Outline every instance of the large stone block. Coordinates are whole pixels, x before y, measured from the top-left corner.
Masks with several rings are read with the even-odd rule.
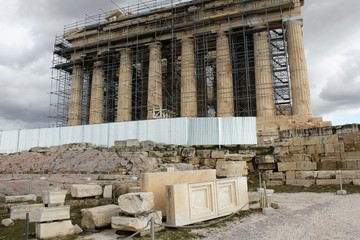
[[[68,191],[66,190],[50,190],[48,191],[43,191],[43,203],[48,206],[51,206],[64,205],[66,195]]]
[[[140,141],[136,139],[130,139],[126,140],[126,147],[140,147]]]
[[[196,154],[199,158],[201,158],[205,159],[210,158],[211,154],[211,150],[198,150],[197,149]]]
[[[224,159],[228,161],[243,161],[243,157],[239,154],[225,154]]]
[[[167,223],[172,225],[181,226],[201,221],[203,221],[227,215],[240,210],[247,210],[249,206],[248,205],[247,177],[235,177],[233,178],[220,179],[212,181],[187,184],[175,184],[166,186],[167,192]]]
[[[74,233],[74,228],[71,222],[71,220],[67,220],[65,221],[46,223],[36,223],[36,237],[40,239],[46,239],[51,238],[62,237],[75,234]]]
[[[100,185],[96,184],[75,184],[71,185],[71,193],[72,197],[77,198],[81,198],[97,196],[101,196],[102,194],[102,188]]]
[[[318,171],[317,174],[317,179],[335,179],[336,177],[336,171]]]
[[[286,185],[299,186],[303,186],[308,187],[315,184],[315,179],[309,179],[305,180],[299,179],[288,179],[290,180],[286,180]]]
[[[336,134],[332,134],[334,135],[321,136],[320,138],[322,143],[325,144],[334,144],[338,143],[338,135]]]
[[[44,205],[42,204],[28,204],[30,205],[26,205],[12,206],[10,210],[10,218],[13,220],[25,220],[26,218],[26,213],[29,213],[35,209],[44,207]]]
[[[279,162],[278,164],[277,162],[278,170],[279,172],[286,171],[293,171],[297,170],[296,162]]]
[[[140,213],[148,212],[153,209],[154,205],[154,194],[151,192],[138,192],[136,193],[130,193],[122,195],[118,198],[118,202],[121,212],[122,212],[129,215],[142,214]]]
[[[31,211],[29,215],[30,222],[34,222],[38,223],[43,222],[47,222],[59,220],[65,220],[70,219],[70,206],[59,206],[55,207],[47,207],[37,208]]]
[[[315,137],[311,137],[305,138],[305,145],[319,145],[320,143],[320,137],[318,136],[313,136]]]
[[[184,148],[181,153],[181,156],[184,157],[194,157],[196,152],[195,148],[191,147],[186,147],[188,148]]]
[[[225,152],[221,150],[215,150],[211,151],[211,158],[217,159],[221,159],[225,157]]]
[[[316,162],[304,161],[298,161],[297,163],[296,161],[296,166],[297,170],[303,171],[310,170],[317,170],[317,164]]]
[[[111,218],[111,226],[113,229],[117,229],[123,231],[131,231],[135,232],[141,230],[141,229],[148,230],[149,230],[151,226],[149,222],[153,217],[156,224],[161,224],[162,222],[162,216],[161,211],[157,211],[143,216],[134,217],[124,216],[115,216]]]
[[[209,170],[183,171],[173,172],[144,173],[140,175],[140,186],[142,192],[153,192],[154,196],[154,210],[161,210],[163,215],[166,215],[166,203],[165,186],[174,184],[179,183],[190,183],[207,181],[216,180],[216,170],[211,169]]]
[[[111,223],[111,217],[116,216],[118,216],[120,212],[120,207],[116,205],[104,205],[106,206],[102,206],[91,208],[83,209],[81,210],[82,216],[81,225],[83,228],[92,229],[104,227],[109,226]]]
[[[9,196],[5,196],[5,203],[9,203],[24,202],[36,202],[36,195],[32,194],[28,194],[28,195]]]
[[[318,162],[317,165],[318,170],[323,171],[335,170],[337,169],[337,165],[335,161],[326,161],[324,162]]]
[[[316,185],[339,185],[340,183],[341,182],[337,179],[317,179],[316,181]]]
[[[216,165],[216,175],[219,177],[224,177],[243,176],[247,176],[248,174],[247,166],[246,161],[228,161],[224,160],[220,159],[222,160],[217,160]]]

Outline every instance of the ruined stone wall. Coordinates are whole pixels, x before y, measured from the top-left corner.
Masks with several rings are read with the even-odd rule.
[[[339,184],[339,170],[341,170],[344,183],[353,183],[355,179],[360,179],[360,125],[356,124],[330,127],[286,130],[279,133],[279,138],[274,144],[274,164],[264,169],[270,184],[279,184],[302,185],[304,186],[314,184],[320,185],[335,184]]]

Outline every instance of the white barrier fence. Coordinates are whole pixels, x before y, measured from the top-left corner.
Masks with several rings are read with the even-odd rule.
[[[137,139],[141,141],[150,140],[159,143],[182,145],[219,145],[242,144],[256,144],[256,117],[215,117],[213,118],[173,118],[126,122],[100,124],[53,128],[25,129],[5,131],[0,131],[0,153],[12,153],[27,150],[33,147],[45,147],[56,146],[64,144],[86,142],[103,147],[110,147],[114,145],[115,140]]]

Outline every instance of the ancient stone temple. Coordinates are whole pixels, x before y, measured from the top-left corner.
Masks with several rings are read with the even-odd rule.
[[[305,4],[303,0],[198,0],[194,1],[156,1],[140,2],[136,5],[87,18],[83,21],[66,26],[63,35],[56,38],[54,54],[54,66],[52,100],[52,114],[56,121],[56,126],[91,124],[142,120],[172,117],[238,117],[257,116],[258,131],[273,129],[290,128],[295,124],[310,124],[321,125],[323,120],[312,117],[309,86],[302,35],[302,26],[301,7]]]

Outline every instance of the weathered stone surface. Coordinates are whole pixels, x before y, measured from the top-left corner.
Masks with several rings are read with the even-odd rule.
[[[275,163],[275,160],[273,155],[264,155],[262,156],[256,156],[255,158],[255,162],[258,164]]]
[[[218,160],[214,159],[203,159],[202,164],[203,162],[203,165],[208,167],[215,168],[216,166],[216,161]]]
[[[43,222],[47,222],[59,220],[65,220],[70,219],[70,206],[59,206],[55,207],[47,207],[37,208],[31,211],[29,215],[30,222],[34,222],[38,223]]]
[[[177,151],[173,150],[174,151],[164,151],[163,154],[164,157],[173,157],[177,156]]]
[[[155,142],[150,140],[145,140],[147,141],[142,141],[140,142],[140,146],[143,150],[144,149],[150,150],[156,147],[156,143]]]
[[[74,228],[71,222],[71,220],[67,220],[65,221],[46,223],[36,223],[36,237],[40,239],[45,239],[50,238],[61,237],[71,235],[75,234],[74,233]]]
[[[173,157],[165,157],[162,159],[163,163],[180,163],[182,161],[182,157],[180,156],[177,156]]]
[[[297,169],[297,167],[296,162],[279,162],[278,164],[277,162],[278,170],[278,171],[282,172],[283,171],[296,171]]]
[[[26,218],[26,213],[30,213],[31,211],[35,209],[44,207],[44,205],[42,204],[28,204],[30,205],[26,205],[12,206],[10,210],[10,218],[13,220],[25,220]]]
[[[81,224],[82,228],[91,229],[99,228],[103,227],[108,226],[111,224],[111,217],[116,216],[118,216],[120,212],[120,207],[116,205],[104,205],[106,206],[102,206],[91,208],[83,209],[81,210],[82,216]]]
[[[196,152],[196,156],[198,156],[200,158],[207,159],[205,158],[210,158],[211,154],[211,150],[197,150]]]
[[[128,192],[129,193],[136,193],[141,192],[141,188],[139,187],[129,187]]]
[[[105,186],[104,187],[103,194],[103,198],[108,199],[112,199],[112,192],[113,186],[111,185],[107,185]]]
[[[353,181],[353,185],[360,186],[360,179],[354,179]]]
[[[339,185],[340,183],[341,182],[337,179],[317,179],[316,181],[316,185]]]
[[[317,164],[316,162],[304,161],[300,161],[296,162],[296,170],[304,171],[305,170],[316,170],[317,168]]]
[[[287,180],[286,181],[286,185],[301,186],[309,187],[310,186],[315,184],[315,179],[311,180],[302,180],[296,179],[290,180],[291,179]]]
[[[225,154],[224,158],[225,160],[234,161],[243,161],[243,157],[239,154]]]
[[[174,172],[165,172],[149,173],[145,173],[140,175],[140,187],[143,192],[154,192],[154,210],[161,210],[163,215],[166,215],[165,186],[178,183],[192,183],[197,182],[208,181],[216,179],[216,170],[211,169],[211,170],[182,171]]]
[[[200,163],[200,159],[197,157],[188,157],[184,159],[184,163],[185,162],[192,165],[199,165]]]
[[[181,156],[184,157],[191,157],[195,156],[196,151],[195,148],[191,147],[186,147],[188,148],[183,148],[182,153],[181,151]]]
[[[137,139],[130,139],[126,140],[126,147],[140,147],[140,141]]]
[[[336,178],[336,171],[318,171],[317,174],[317,179],[332,179]]]
[[[47,206],[51,206],[64,205],[66,195],[68,191],[66,190],[51,190],[47,191],[43,191],[43,203],[47,205]]]
[[[164,155],[162,152],[158,151],[150,151],[149,153],[149,157],[161,158],[165,156]]]
[[[225,156],[225,151],[219,150],[215,150],[211,151],[211,158],[218,159],[223,159]]]
[[[14,221],[10,218],[6,218],[2,220],[1,223],[4,227],[9,227],[14,226]]]
[[[286,171],[286,179],[289,180],[294,180],[296,175],[295,172],[296,171]]]
[[[160,224],[162,223],[162,216],[161,211],[157,211],[144,216],[133,217],[123,216],[115,216],[111,218],[111,228],[116,229],[124,231],[133,231],[135,232],[144,228],[146,230],[150,229],[150,224],[148,224],[148,223],[152,217],[154,218],[155,222],[155,223]]]
[[[243,176],[247,176],[248,173],[246,161],[228,161],[221,159],[216,161],[216,175],[219,177],[224,177]]]
[[[321,171],[335,170],[337,169],[337,165],[335,161],[324,161],[326,162],[321,162],[317,163],[317,169]]]
[[[75,235],[82,233],[83,231],[80,227],[80,225],[79,227],[76,223],[74,226],[74,234],[77,234]]]
[[[154,194],[151,192],[138,192],[136,193],[130,193],[122,195],[118,198],[118,202],[121,212],[125,213],[126,214],[133,215],[142,213],[147,212],[153,209],[154,205]]]
[[[100,185],[96,184],[75,184],[71,185],[71,193],[72,197],[77,198],[82,198],[89,197],[98,196],[102,195],[102,188]]]
[[[36,199],[36,195],[32,194],[28,194],[28,195],[9,196],[5,196],[5,203],[9,203],[22,202],[35,202],[37,198]]]

